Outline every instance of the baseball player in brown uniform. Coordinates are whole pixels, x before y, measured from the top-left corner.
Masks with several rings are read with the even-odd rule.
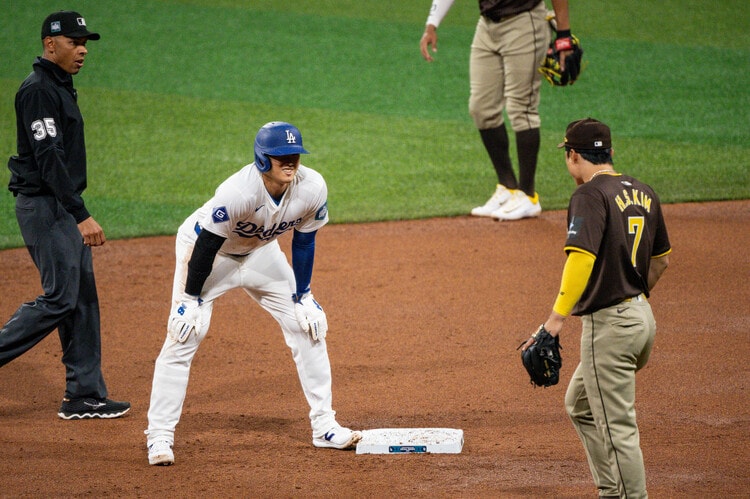
[[[548,11],[544,0],[478,0],[479,18],[471,45],[469,66],[470,80],[469,110],[497,176],[496,190],[486,203],[471,210],[472,216],[491,217],[497,220],[516,220],[539,216],[542,210],[535,188],[535,178],[541,137],[539,107],[542,76],[538,69],[545,57],[550,40],[550,30],[547,19]],[[424,59],[431,63],[438,44],[438,27],[455,0],[433,0],[420,43],[420,50]],[[561,67],[565,68],[565,59],[572,51],[568,0],[551,0],[556,20],[557,30],[555,44],[559,47]],[[518,158],[518,178],[514,172],[510,154],[509,136],[506,128],[504,113],[514,133]]]
[[[635,411],[635,373],[647,363],[655,336],[655,320],[647,297],[667,266],[671,248],[658,197],[651,187],[629,176],[616,172],[613,167],[610,128],[602,122],[588,118],[569,123],[564,140],[558,147],[564,148],[567,169],[578,185],[570,200],[568,211],[568,232],[564,249],[567,254],[559,292],[551,313],[544,326],[554,336],[559,335],[568,314],[580,316],[582,320],[580,362],[572,376],[565,398],[566,409],[583,444],[594,481],[601,497],[647,498],[645,472]],[[533,338],[524,347],[532,345]]]

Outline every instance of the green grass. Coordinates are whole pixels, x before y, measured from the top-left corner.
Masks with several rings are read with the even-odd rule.
[[[469,47],[477,17],[476,2],[456,2],[440,29],[440,50],[434,63],[423,62],[417,47],[430,1],[381,0],[364,4],[350,0],[295,1],[293,9],[271,0],[115,1],[2,0],[0,79],[0,156],[6,158],[15,152],[14,94],[40,50],[39,29],[42,18],[56,8],[78,9],[103,39],[90,43],[86,67],[75,79],[85,119],[90,168],[86,204],[111,238],[173,233],[184,217],[211,195],[217,183],[252,159],[252,140],[257,129],[268,120],[286,120],[299,125],[311,154],[303,162],[323,173],[329,185],[331,218],[336,223],[461,215],[489,197],[496,179],[467,111]],[[555,147],[569,121],[590,115],[608,122],[613,129],[616,168],[652,184],[665,202],[676,202],[750,198],[750,92],[743,80],[750,72],[750,30],[738,20],[750,19],[750,3],[734,0],[712,4],[696,1],[604,2],[589,0],[571,4],[574,32],[582,39],[587,65],[581,78],[572,88],[543,88],[541,111],[543,123],[537,186],[545,209],[563,209],[574,186]],[[12,195],[0,194],[0,248],[22,245],[15,220]],[[7,185],[8,170],[1,169],[0,185]]]

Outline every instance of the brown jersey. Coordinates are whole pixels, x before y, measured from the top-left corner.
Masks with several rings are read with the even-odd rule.
[[[578,187],[570,199],[568,211],[568,233],[564,251],[578,250],[591,254],[596,258],[590,279],[580,299],[572,311],[572,315],[586,315],[643,293],[647,296],[649,291],[647,282],[651,258],[664,255],[671,251],[667,230],[663,218],[660,201],[651,187],[629,176],[618,174],[599,174],[590,181]]]

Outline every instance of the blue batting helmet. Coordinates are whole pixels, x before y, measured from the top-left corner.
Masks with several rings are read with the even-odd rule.
[[[255,165],[263,174],[271,169],[271,162],[268,156],[281,156],[295,154],[308,154],[308,151],[304,149],[301,134],[298,128],[286,122],[270,122],[261,127],[255,138],[254,147]]]

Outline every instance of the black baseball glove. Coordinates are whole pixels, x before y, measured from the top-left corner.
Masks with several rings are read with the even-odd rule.
[[[552,337],[542,324],[537,331],[532,337],[535,340],[533,344],[523,351],[521,353],[522,362],[530,377],[532,384],[545,387],[556,385],[559,380],[559,376],[562,365],[562,359],[559,351],[561,348],[558,337]],[[525,342],[517,348],[521,348]]]
[[[583,49],[581,48],[579,39],[568,31],[557,31],[554,19],[547,16],[554,39],[550,44],[543,62],[539,69],[548,82],[554,86],[561,86],[572,85],[578,78],[582,70],[582,63]],[[572,53],[568,53],[564,60],[565,66],[564,70],[561,69],[560,62],[560,52],[564,51],[572,51]]]

